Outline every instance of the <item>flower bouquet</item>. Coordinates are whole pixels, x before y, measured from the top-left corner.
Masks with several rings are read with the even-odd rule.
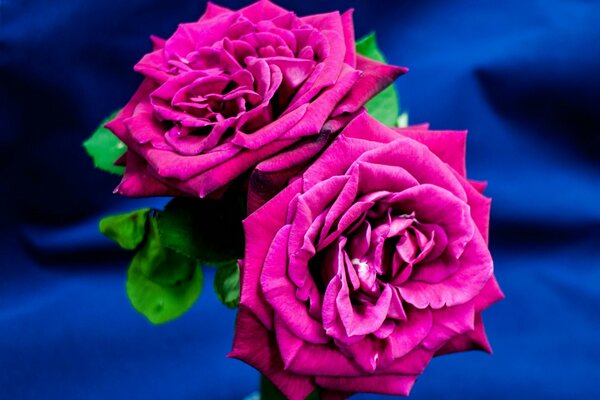
[[[83,144],[98,168],[123,176],[114,192],[127,196],[172,196],[163,210],[143,209],[102,219],[99,230],[133,254],[127,277],[126,290],[133,307],[157,325],[178,317],[193,305],[203,288],[203,268],[216,268],[214,289],[225,306],[238,308],[233,347],[230,356],[244,361],[262,372],[261,399],[342,399],[363,392],[406,396],[432,357],[474,349],[491,351],[482,324],[482,311],[503,297],[493,274],[493,262],[487,246],[490,200],[482,194],[486,184],[467,180],[465,168],[466,131],[431,131],[427,125],[407,126],[407,114],[400,114],[393,81],[408,70],[387,64],[371,35],[355,43],[352,10],[300,17],[266,0],[235,11],[209,3],[205,13],[197,22],[181,24],[168,40],[152,37],[153,48],[134,67],[145,78],[131,100],[107,121]]]

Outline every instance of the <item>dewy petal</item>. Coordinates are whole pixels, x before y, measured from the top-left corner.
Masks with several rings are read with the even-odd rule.
[[[257,369],[279,388],[289,400],[304,400],[315,388],[310,377],[295,374],[286,371],[283,364],[274,335],[263,326],[245,306],[241,305],[238,310],[233,348],[232,352],[227,356],[244,361]]]
[[[286,188],[268,203],[246,218],[243,222],[246,240],[244,262],[241,271],[241,280],[240,289],[241,293],[240,304],[246,307],[254,313],[262,324],[269,330],[272,326],[272,311],[261,292],[260,285],[260,277],[271,242],[285,222],[286,214],[286,205],[298,194],[301,188],[301,182],[297,181]]]
[[[493,274],[493,263],[488,248],[479,232],[475,231],[473,238],[467,245],[460,259],[461,264],[457,272],[444,281],[435,284],[413,281],[407,281],[398,288],[403,299],[421,310],[427,307],[435,309],[463,304],[476,297]]]
[[[287,276],[287,251],[290,229],[290,225],[285,225],[277,233],[272,242],[264,262],[263,270],[260,278],[260,282],[264,296],[275,312],[295,335],[311,343],[325,343],[329,341],[321,324],[310,316],[304,302],[297,299],[295,295],[296,288]]]
[[[341,102],[332,115],[335,116],[345,113],[352,113],[357,111],[380,92],[391,84],[400,76],[408,71],[408,69],[377,62],[358,54],[357,59],[356,68],[362,72],[360,78]]]

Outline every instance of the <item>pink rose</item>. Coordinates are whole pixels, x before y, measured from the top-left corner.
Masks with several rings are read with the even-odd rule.
[[[301,400],[318,387],[323,398],[344,398],[356,392],[406,395],[433,356],[472,349],[490,350],[481,319],[481,311],[503,297],[494,277],[492,260],[487,244],[490,201],[480,193],[481,184],[468,182],[465,173],[465,132],[430,131],[425,127],[394,129],[383,126],[365,113],[360,113],[310,168],[281,192],[245,220],[246,249],[242,267],[241,302],[231,356],[243,360],[260,370],[292,400]]]
[[[209,3],[206,12],[197,22],[182,24],[168,40],[154,38],[154,51],[144,56],[134,69],[146,77],[130,101],[107,127],[128,146],[128,151],[120,163],[126,166],[124,177],[116,191],[127,196],[177,195],[206,196],[223,188],[259,162],[299,142],[316,141],[326,120],[332,117],[355,113],[372,97],[395,80],[406,69],[385,65],[356,55],[351,10],[341,15],[337,12],[300,17],[266,0],[262,0],[238,11],[234,11]]]

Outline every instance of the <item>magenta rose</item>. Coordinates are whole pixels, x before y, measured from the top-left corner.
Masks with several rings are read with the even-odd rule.
[[[341,14],[337,12],[300,17],[268,1],[263,0],[235,12],[209,3],[205,13],[197,22],[182,24],[168,40],[154,39],[154,51],[144,56],[134,69],[146,77],[131,100],[107,126],[120,139],[127,145],[128,151],[120,163],[126,166],[124,177],[116,191],[127,196],[176,195],[207,196],[223,188],[259,162],[303,141],[316,141],[326,120],[356,112],[372,97],[395,80],[406,69],[385,65],[356,55],[351,11]]]
[[[490,201],[480,193],[481,184],[468,182],[465,175],[465,132],[429,131],[424,127],[393,129],[384,126],[362,112],[342,132],[316,162],[286,188],[245,220],[246,248],[242,265],[241,300],[231,356],[243,360],[261,371],[291,400],[302,400],[317,388],[324,398],[338,399],[359,392],[406,395],[433,356],[472,349],[491,351],[482,324],[481,311],[503,297],[493,275],[493,263],[487,244]]]

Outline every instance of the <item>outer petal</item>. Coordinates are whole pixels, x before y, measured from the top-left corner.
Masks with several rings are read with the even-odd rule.
[[[131,117],[139,103],[148,98],[150,94],[157,88],[157,85],[149,79],[145,79],[136,91],[130,100],[113,119],[105,125],[107,129],[111,130],[118,138],[126,143],[126,144],[130,142],[130,134],[125,124],[125,120]]]
[[[290,400],[304,400],[316,388],[309,377],[295,374],[285,371],[274,335],[267,331],[245,306],[240,306],[237,317],[233,349],[228,356],[239,359],[255,367],[280,389]]]
[[[246,150],[242,152],[211,169],[187,181],[186,185],[193,193],[202,198],[222,188],[239,176],[256,165],[261,161],[295,143],[297,140],[279,140],[264,146],[257,150]]]
[[[413,375],[399,375],[394,374],[390,375],[376,375],[360,377],[316,377],[315,381],[318,386],[329,389],[351,392],[366,393],[374,393],[403,396],[408,396],[416,380],[417,376]]]
[[[356,68],[362,72],[361,77],[342,101],[333,113],[333,117],[345,113],[352,113],[357,111],[380,92],[391,84],[400,76],[407,72],[407,68],[395,66],[377,62],[358,54]]]
[[[294,145],[284,152],[278,154],[258,164],[251,176],[248,189],[248,213],[252,212],[269,200],[287,185],[288,181],[293,177],[299,174],[310,162],[326,145],[329,139],[329,135],[321,134],[315,138],[307,138]]]
[[[342,21],[346,50],[346,55],[344,61],[347,64],[355,68],[356,68],[356,51],[355,34],[353,20],[353,8],[344,12],[341,16]]]
[[[325,343],[329,340],[320,322],[315,320],[308,312],[305,303],[296,298],[296,291],[297,287],[292,284],[287,275],[287,247],[289,238],[290,226],[286,225],[280,229],[274,237],[264,262],[263,270],[260,277],[260,282],[265,299],[269,302],[276,315],[284,321],[293,333],[304,340],[311,343]]]
[[[252,311],[267,329],[272,329],[272,310],[264,298],[260,286],[260,277],[270,244],[278,231],[285,223],[286,211],[285,205],[289,203],[293,197],[299,193],[302,183],[298,181],[288,187],[274,198],[267,204],[248,217],[243,221],[246,240],[244,262],[241,271],[241,293],[240,304]]]
[[[491,203],[491,199],[483,195],[477,188],[481,188],[481,185],[475,186],[463,179],[461,181],[467,195],[467,199],[468,203],[471,207],[471,215],[479,231],[487,244],[489,240],[489,223]]]
[[[481,350],[492,354],[492,350],[486,335],[481,315],[482,314],[478,313],[475,316],[474,325],[474,329],[461,335],[452,338],[436,351],[435,355],[437,356],[459,352],[474,350]]]
[[[396,129],[402,135],[413,139],[425,145],[437,156],[457,171],[461,177],[466,178],[466,168],[465,164],[466,156],[466,141],[467,131],[434,131],[408,128]]]
[[[473,330],[475,321],[475,308],[473,303],[467,303],[462,305],[451,307],[447,307],[433,312],[433,325],[429,334],[423,343],[424,347],[431,350],[437,350],[449,340],[457,336]]]
[[[239,10],[240,13],[254,23],[264,20],[274,19],[275,18],[289,13],[289,11],[275,4],[268,0],[260,0],[254,3],[253,3],[246,7]]]
[[[377,148],[378,144],[371,141],[360,139],[355,139],[341,134],[314,163],[303,175],[304,191],[310,190],[310,188],[323,180],[336,175],[343,175],[353,162],[364,153]]]
[[[115,193],[131,197],[162,196],[181,196],[182,193],[170,187],[163,184],[152,176],[148,171],[148,165],[144,159],[131,150],[128,150],[126,154],[126,170],[120,183],[115,189]]]
[[[335,107],[349,90],[352,88],[359,78],[359,72],[345,65],[344,66],[336,84],[325,90],[317,99],[310,103],[302,119],[295,126],[282,136],[282,138],[295,138],[310,135],[314,135],[319,133]]]
[[[233,12],[233,11],[225,7],[220,6],[213,3],[209,1],[207,4],[205,12],[200,18],[199,21],[205,20],[213,18],[222,14],[229,13]]]

